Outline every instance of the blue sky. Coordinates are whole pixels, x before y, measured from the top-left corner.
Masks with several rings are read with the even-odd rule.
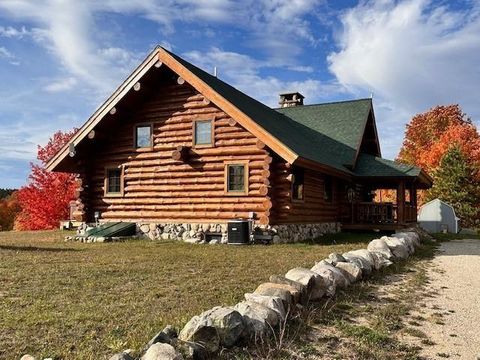
[[[304,0],[180,0],[0,0],[0,183],[0,187],[18,187],[25,184],[29,170],[29,162],[35,159],[37,144],[44,144],[57,129],[66,130],[80,126],[156,44],[161,44],[208,71],[217,65],[219,77],[266,104],[277,107],[277,94],[287,90],[301,91],[306,97],[306,104],[373,96],[383,157],[394,158],[401,146],[405,125],[413,115],[438,104],[459,103],[474,121],[480,119],[480,0],[437,1],[419,0],[390,1]]]

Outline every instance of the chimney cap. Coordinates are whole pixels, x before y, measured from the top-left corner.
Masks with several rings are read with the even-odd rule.
[[[283,92],[279,94],[279,96],[296,95],[298,96],[296,97],[299,97],[303,99],[306,97],[304,96],[300,93],[295,91],[291,91],[293,92]]]
[[[279,95],[280,99],[279,100],[279,104],[282,108],[287,107],[299,106],[303,105],[303,100],[305,97],[301,94],[298,92],[285,92],[280,94]]]

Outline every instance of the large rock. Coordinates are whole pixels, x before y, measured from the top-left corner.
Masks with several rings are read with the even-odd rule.
[[[28,354],[26,354],[22,356],[20,360],[36,360],[35,357],[32,356]]]
[[[337,283],[335,279],[335,275],[330,271],[329,270],[325,270],[325,268],[317,267],[317,265],[316,265],[310,270],[322,277],[323,280],[325,285],[325,291],[326,289],[325,295],[332,297],[336,294]]]
[[[300,283],[296,281],[289,279],[284,276],[280,275],[273,275],[269,277],[269,282],[283,285],[287,285],[295,289],[296,291],[292,293],[293,299],[295,303],[302,303],[306,300],[308,296],[307,287]]]
[[[156,343],[165,343],[172,344],[174,337],[175,339],[178,335],[175,330],[171,325],[168,325],[168,326],[158,333],[148,342],[146,347],[147,349],[152,345]]]
[[[187,359],[200,360],[209,359],[210,355],[202,345],[192,342],[187,341],[177,342],[177,348],[184,354]]]
[[[245,325],[245,334],[249,336],[265,334],[269,333],[275,326],[277,326],[280,320],[278,313],[272,309],[259,303],[251,301],[244,301],[235,305],[234,309],[240,313],[243,317]]]
[[[370,261],[365,260],[365,258],[359,256],[351,253],[352,252],[348,252],[341,255],[350,262],[353,263],[359,267],[360,267],[363,276],[369,275],[372,272],[373,268],[373,263],[369,262]]]
[[[168,344],[162,343],[156,343],[151,346],[141,358],[141,360],[183,360],[183,356],[176,351],[174,347]]]
[[[283,321],[287,316],[285,308],[284,303],[280,297],[272,296],[261,295],[252,293],[245,293],[244,296],[246,301],[258,303],[267,307],[273,310],[278,314],[279,318]]]
[[[376,270],[383,269],[381,268],[387,267],[393,264],[393,262],[387,258],[387,257],[384,253],[372,252],[371,253],[372,257],[374,260],[374,266]]]
[[[244,329],[244,324],[242,316],[236,311],[230,308],[216,307],[212,309],[204,312],[198,316],[194,316],[185,326],[179,334],[179,340],[200,343],[208,351],[213,353],[217,351],[221,345],[227,347],[233,346],[240,336]]]
[[[385,241],[387,245],[396,259],[407,259],[409,256],[409,248],[405,240],[401,238],[383,236],[385,237],[380,238]]]
[[[327,290],[327,286],[323,277],[311,270],[304,268],[298,267],[290,270],[286,273],[285,277],[292,280],[296,281],[306,286],[309,296],[309,300],[315,301],[321,299],[325,294]]]
[[[207,315],[210,319],[214,327],[216,328],[220,338],[220,343],[222,346],[229,347],[233,346],[236,343],[243,331],[245,326],[244,323],[243,318],[240,313],[231,308],[221,307],[216,307],[211,310]]]
[[[291,307],[295,297],[293,294],[298,294],[298,290],[288,285],[283,284],[279,284],[268,282],[260,284],[254,292],[255,294],[280,297],[284,303],[285,307],[287,308]]]
[[[398,232],[393,235],[393,237],[401,238],[405,239],[409,247],[410,254],[414,253],[416,248],[420,246],[420,240],[419,235],[413,232]]]
[[[365,249],[361,249],[349,252],[353,255],[358,256],[364,259],[370,263],[371,263],[374,269],[378,270],[384,267],[389,266],[393,263],[387,259],[387,257],[380,253],[376,253]]]
[[[372,252],[375,252],[384,254],[387,259],[390,260],[394,258],[394,256],[391,251],[384,239],[374,239],[368,244],[367,249],[368,250]]]
[[[356,264],[352,262],[340,262],[336,263],[335,267],[344,273],[344,275],[348,278],[351,283],[353,283],[361,279],[362,275],[362,271],[360,267]]]
[[[329,253],[328,259],[331,261],[329,261],[332,265],[336,265],[336,263],[341,262],[347,262],[347,260],[341,255],[337,253],[331,253],[330,255]]]
[[[109,360],[134,360],[134,358],[127,353],[125,352],[120,353],[116,354],[109,358]]]
[[[345,276],[340,270],[334,267],[334,266],[323,260],[322,260],[314,266],[311,270],[322,275],[323,274],[327,271],[331,272],[332,273],[335,280],[336,286],[338,288],[345,288],[349,286],[350,284],[349,280]]]

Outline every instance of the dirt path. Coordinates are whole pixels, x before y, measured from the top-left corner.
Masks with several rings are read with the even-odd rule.
[[[422,355],[428,358],[435,359],[449,358],[454,359],[480,359],[480,240],[456,240],[442,243],[435,257],[432,261],[433,266],[428,270],[429,283],[428,287],[433,296],[425,300],[426,307],[423,316],[432,320],[423,322],[420,328],[434,344],[424,347]]]

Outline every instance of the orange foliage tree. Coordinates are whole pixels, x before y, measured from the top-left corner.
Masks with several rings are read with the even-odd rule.
[[[442,167],[450,163],[444,159],[454,148],[459,150],[470,172],[468,181],[473,184],[475,189],[480,189],[480,135],[471,120],[461,109],[459,105],[436,106],[425,113],[415,115],[407,126],[404,141],[397,160],[401,162],[421,167],[431,175],[438,186],[436,188],[444,189],[445,195],[441,192],[432,190],[419,194],[419,203],[438,197],[448,200],[451,194],[447,194],[447,189],[452,188],[438,183],[446,180],[442,174],[448,171]]]
[[[0,199],[0,231],[7,231],[13,229],[14,220],[17,215],[20,211],[20,206],[17,200],[18,199],[15,192],[3,199]]]
[[[21,210],[15,220],[15,230],[29,230],[52,229],[57,228],[60,220],[67,219],[69,214],[69,202],[75,198],[76,183],[75,182],[75,174],[50,172],[44,168],[49,159],[58,152],[61,147],[68,142],[75,132],[75,130],[65,133],[58,131],[49,140],[48,144],[44,147],[38,146],[38,152],[37,157],[39,164],[31,164],[31,172],[29,176],[29,184],[18,190],[17,195]]]
[[[412,164],[421,167],[429,173],[431,173],[437,169],[443,156],[453,146],[459,146],[462,151],[470,163],[478,166],[480,163],[480,137],[476,128],[470,119],[464,114],[459,105],[449,105],[447,106],[437,106],[424,113],[415,115],[407,126],[404,142],[397,159],[403,163]]]

